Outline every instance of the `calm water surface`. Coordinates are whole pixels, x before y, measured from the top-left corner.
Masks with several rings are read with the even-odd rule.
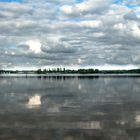
[[[58,78],[36,77],[29,78],[23,77],[1,77],[0,80],[0,140],[140,140],[140,78],[128,77],[121,77],[83,78]]]

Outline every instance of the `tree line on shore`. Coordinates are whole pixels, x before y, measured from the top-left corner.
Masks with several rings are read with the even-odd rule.
[[[140,69],[124,70],[105,70],[91,69],[93,68],[87,69],[77,69],[77,70],[62,68],[54,68],[52,69],[45,69],[41,70],[43,69],[33,70],[22,70],[24,71],[20,70],[22,71],[16,70],[0,70],[0,74],[6,73],[13,74],[21,74],[19,73],[28,74],[32,73],[37,74],[42,74],[53,73],[68,74],[99,74],[97,73],[106,74],[118,74],[133,73],[140,73]]]

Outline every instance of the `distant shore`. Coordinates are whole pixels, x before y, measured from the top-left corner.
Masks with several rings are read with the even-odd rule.
[[[87,75],[85,76],[90,75],[113,75],[111,76],[118,75],[128,75],[132,74],[135,75],[139,75],[140,73],[140,69],[136,69],[124,70],[105,70],[91,69],[93,68],[87,69],[76,69],[78,70],[71,69],[59,68],[56,68],[52,69],[46,69],[30,70],[0,70],[0,75],[5,74],[27,74],[25,75],[29,74],[27,75],[32,74],[38,74],[53,75],[72,75],[70,74],[75,75]]]
[[[130,73],[122,74],[104,74],[100,73],[96,74],[64,74],[60,73],[62,74],[59,73],[45,74],[21,74],[17,73],[19,74],[0,74],[0,78],[7,77],[27,77],[25,78],[35,77],[42,78],[40,77],[45,78],[57,78],[55,79],[64,78],[91,78],[106,77],[140,77],[140,74],[135,73],[137,74],[132,73],[134,74]]]

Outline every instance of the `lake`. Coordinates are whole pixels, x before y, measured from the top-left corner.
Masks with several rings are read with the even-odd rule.
[[[44,76],[22,77],[9,77],[1,76],[0,79],[0,139],[3,140],[139,140],[140,138],[140,78],[135,76],[136,77],[116,77],[103,77],[93,76],[83,77],[48,77]]]

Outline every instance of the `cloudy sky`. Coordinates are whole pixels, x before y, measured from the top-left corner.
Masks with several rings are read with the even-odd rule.
[[[127,69],[140,67],[140,0],[0,0],[0,69],[27,69],[55,67],[81,68],[94,67],[102,69],[111,69],[120,68]]]

